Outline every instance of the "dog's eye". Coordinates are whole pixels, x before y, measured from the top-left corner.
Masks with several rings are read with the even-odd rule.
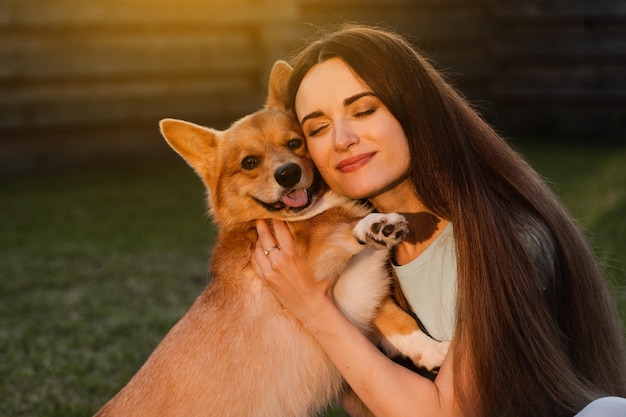
[[[291,150],[296,150],[302,147],[303,143],[303,140],[298,138],[293,138],[292,140],[291,138],[287,144],[287,147]]]
[[[251,170],[257,167],[260,163],[260,158],[259,158],[255,156],[247,156],[242,160],[241,165],[243,169],[247,170]]]

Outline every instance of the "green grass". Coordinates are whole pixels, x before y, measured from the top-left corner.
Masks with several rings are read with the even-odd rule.
[[[185,311],[208,281],[206,273],[213,232],[210,220],[205,215],[204,190],[196,175],[181,161],[172,159],[133,167],[124,166],[14,178],[0,178],[0,385],[0,416],[87,416],[92,414],[130,378],[167,331]],[[549,178],[555,190],[586,230],[605,264],[623,315],[626,311],[626,299],[622,288],[626,287],[626,148],[598,148],[526,144],[520,147],[544,176]],[[336,410],[328,415],[344,415]]]

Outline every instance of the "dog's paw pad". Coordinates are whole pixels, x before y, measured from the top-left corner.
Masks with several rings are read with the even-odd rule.
[[[384,214],[380,213],[372,213],[367,216],[357,223],[353,231],[360,244],[374,243],[386,247],[393,247],[402,241],[408,233],[408,223],[402,215],[395,213]]]

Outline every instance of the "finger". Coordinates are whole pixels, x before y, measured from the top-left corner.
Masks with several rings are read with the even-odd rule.
[[[287,225],[285,221],[274,220],[273,223],[275,235],[278,244],[281,249],[291,248],[293,245],[293,238],[290,230]]]
[[[263,249],[268,249],[276,245],[275,240],[271,232],[268,224],[266,220],[257,220],[256,225],[258,236],[258,243],[259,241]]]
[[[251,260],[251,265],[256,275],[267,285],[267,273],[272,272],[272,265],[270,260],[268,256],[264,254],[264,250],[259,240],[255,245],[255,249],[252,255]]]
[[[258,269],[257,274],[260,276],[264,276],[264,268],[268,267],[269,261],[265,253],[264,248],[260,240],[255,243],[255,249],[253,254],[253,258],[255,262]]]

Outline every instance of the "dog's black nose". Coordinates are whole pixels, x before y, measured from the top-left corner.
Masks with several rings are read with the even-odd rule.
[[[290,188],[296,185],[300,181],[301,175],[301,169],[299,165],[293,163],[289,163],[278,168],[275,172],[275,178],[278,183],[282,186],[286,188]]]

